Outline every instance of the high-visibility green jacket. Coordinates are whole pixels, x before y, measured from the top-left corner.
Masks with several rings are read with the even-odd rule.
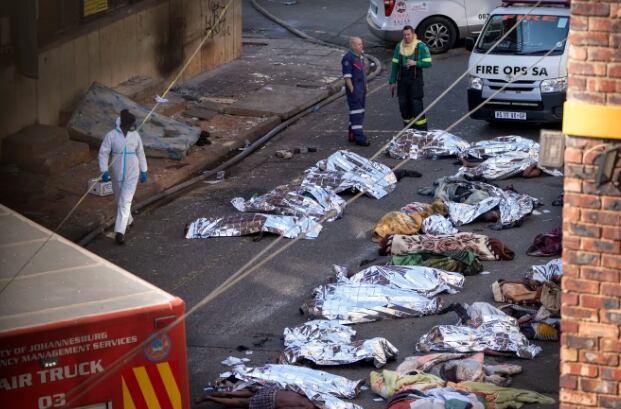
[[[401,68],[406,66],[406,60],[415,60],[417,69],[428,68],[432,66],[432,59],[428,48],[424,42],[417,40],[413,40],[417,42],[416,47],[417,52],[413,53],[408,56],[401,55],[401,42],[398,43],[393,53],[391,75],[388,83],[392,84],[396,83],[398,77],[398,73]]]

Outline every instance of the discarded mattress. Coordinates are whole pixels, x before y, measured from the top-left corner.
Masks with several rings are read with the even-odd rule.
[[[437,298],[429,298],[411,289],[402,288],[395,285],[390,285],[374,283],[366,283],[353,281],[341,274],[337,274],[336,282],[319,286],[314,289],[312,298],[301,307],[303,312],[313,317],[335,320],[339,320],[344,323],[355,323],[370,322],[381,319],[425,316],[437,313],[442,307],[441,301]]]
[[[249,213],[225,217],[209,218],[200,218],[191,223],[187,228],[185,237],[188,239],[194,239],[216,237],[232,237],[255,234],[262,232],[271,233],[283,236],[287,238],[297,238],[301,236],[305,239],[313,239],[318,236],[323,226],[310,218],[279,215],[273,215],[256,213],[252,214]]]
[[[115,121],[122,109],[128,109],[136,118],[138,127],[142,122],[149,112],[148,108],[137,104],[129,99],[97,82],[94,82],[74,112],[67,126],[72,138],[86,142],[95,147],[100,145],[105,135],[115,127]],[[146,155],[152,157],[162,157],[177,160],[183,159],[190,148],[197,142],[201,132],[199,128],[190,126],[153,112],[150,118],[139,130],[144,147]]]
[[[413,159],[454,156],[462,154],[471,144],[459,137],[442,130],[421,131],[409,129],[404,133],[391,141],[387,151],[389,156],[399,159],[404,159],[408,158]]]
[[[354,403],[344,401],[341,399],[353,399],[357,397],[365,380],[353,381],[343,377],[330,374],[326,372],[292,365],[277,365],[269,364],[262,367],[249,368],[241,365],[233,368],[232,375],[238,379],[246,382],[273,383],[284,389],[295,391],[304,395],[320,408],[331,409],[363,409]],[[219,376],[227,377],[231,374],[227,373]]]
[[[326,217],[327,221],[332,221],[341,216],[344,210],[346,204],[345,200],[338,196],[335,191],[330,188],[307,185],[303,187],[298,185],[282,185],[265,194],[245,200],[239,196],[230,201],[236,209],[242,212],[252,212],[269,213],[302,217],[307,217],[319,220]]]
[[[315,166],[307,170],[301,186],[305,187],[329,187],[339,193],[353,188],[379,200],[396,188],[397,180],[395,175],[390,168],[378,162],[370,160],[352,152],[341,150],[332,154],[326,159],[317,162]]]
[[[416,346],[418,352],[429,352],[433,351],[444,352],[481,352],[490,351],[510,353],[514,353],[517,357],[531,359],[542,351],[541,347],[530,343],[526,336],[521,332],[516,320],[503,312],[487,303],[481,302],[475,302],[467,308],[468,325],[439,325],[434,327],[420,338]]]

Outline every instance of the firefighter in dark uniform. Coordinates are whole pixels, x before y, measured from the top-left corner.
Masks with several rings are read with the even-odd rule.
[[[342,70],[346,88],[346,92],[349,109],[349,133],[348,138],[350,142],[354,142],[358,145],[369,146],[370,144],[363,131],[363,124],[365,108],[365,99],[367,91],[367,86],[365,74],[365,66],[363,52],[363,44],[361,39],[353,36],[350,40],[350,50],[342,57]]]
[[[431,67],[432,63],[431,55],[427,46],[421,41],[417,39],[413,28],[408,25],[403,28],[403,40],[397,44],[393,54],[391,75],[389,81],[393,95],[396,84],[400,110],[404,125],[407,125],[423,111],[423,98],[424,94],[423,69]],[[423,130],[427,130],[427,117],[424,115],[412,124],[413,129]]]

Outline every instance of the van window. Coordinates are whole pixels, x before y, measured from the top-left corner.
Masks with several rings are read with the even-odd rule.
[[[569,28],[569,17],[565,16],[537,15],[493,15],[486,25],[477,43],[476,51],[486,52],[508,31],[521,20],[521,24],[491,51],[492,54],[543,55],[552,49],[561,41],[561,45],[550,55],[558,55],[563,53]]]

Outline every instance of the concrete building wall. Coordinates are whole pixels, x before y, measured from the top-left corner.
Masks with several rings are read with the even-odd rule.
[[[572,10],[568,66],[569,78],[568,100],[565,106],[563,130],[566,135],[563,229],[563,277],[560,399],[562,409],[572,409],[588,407],[621,408],[620,328],[621,324],[621,189],[619,175],[621,171],[621,152],[613,168],[613,180],[598,187],[595,181],[598,168],[596,158],[603,151],[621,148],[621,4],[617,1],[572,1]]]
[[[177,0],[161,1],[153,0],[147,6],[116,19],[100,23],[90,31],[74,36],[70,39],[52,44],[39,52],[39,78],[35,80],[21,76],[14,64],[0,67],[0,94],[3,100],[0,104],[0,139],[32,123],[56,125],[59,120],[59,113],[76,103],[94,80],[109,86],[114,86],[132,77],[142,75],[157,78],[172,78],[196,48],[206,32],[211,28],[228,0]],[[213,39],[208,41],[184,74],[184,78],[238,58],[241,54],[241,0],[233,0],[222,22],[215,26]]]

